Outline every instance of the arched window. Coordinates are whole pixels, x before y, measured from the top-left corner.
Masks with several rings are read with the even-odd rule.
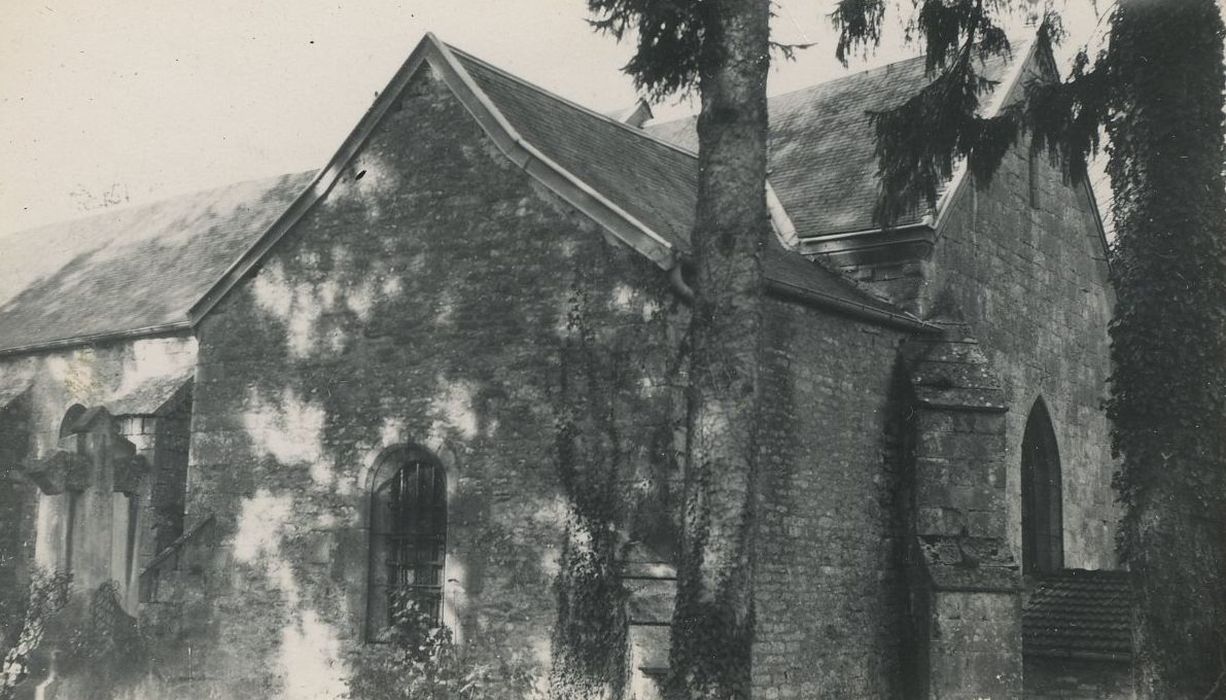
[[[1022,499],[1022,564],[1024,573],[1033,574],[1058,571],[1063,568],[1062,478],[1057,444],[1050,417],[1042,399],[1038,399],[1029,414],[1022,443],[1021,487]]]
[[[371,528],[368,623],[369,637],[377,637],[404,607],[413,606],[433,624],[441,623],[447,517],[445,472],[436,459],[420,449],[402,448],[385,455],[378,465],[372,487],[370,519]]]
[[[59,436],[62,439],[72,435],[81,417],[86,413],[87,409],[82,404],[74,404],[67,409],[61,422]]]

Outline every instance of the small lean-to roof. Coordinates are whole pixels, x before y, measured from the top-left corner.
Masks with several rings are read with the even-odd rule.
[[[1131,623],[1131,596],[1128,572],[1099,570],[1065,570],[1043,576],[1036,586],[1023,610],[1023,654],[1028,655],[1127,661],[1132,656]]]
[[[769,123],[768,152],[771,183],[801,237],[805,238],[881,228],[872,217],[879,193],[875,135],[867,113],[899,106],[933,79],[925,73],[924,57],[917,57],[770,98],[768,102]],[[696,121],[695,117],[644,126],[651,134],[691,150],[697,150]],[[981,64],[980,75],[997,83],[1004,81],[1008,59],[994,56]],[[924,218],[920,212],[893,222],[894,227],[918,223]]]
[[[124,335],[150,334],[188,328],[187,310],[268,227],[312,179],[309,172],[241,183],[11,234],[0,238],[0,353]]]

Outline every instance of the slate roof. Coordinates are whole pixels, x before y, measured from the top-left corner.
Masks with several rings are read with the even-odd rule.
[[[550,158],[682,249],[687,247],[697,199],[697,159],[694,153],[662,139],[561,98],[452,47],[465,69],[517,131]],[[828,300],[840,300],[854,306],[906,316],[894,306],[859,289],[839,275],[773,244],[765,258],[766,275],[772,280]]]
[[[123,335],[131,336],[189,328],[188,311],[221,284],[231,284],[290,223],[295,210],[309,207],[314,171],[233,185],[0,237],[0,353]],[[414,55],[426,48],[451,55],[497,112],[531,145],[588,188],[632,216],[675,248],[686,249],[696,201],[697,159],[692,152],[556,96],[458,50],[447,48],[428,34]],[[804,235],[814,230],[814,218],[868,217],[872,204],[867,185],[857,185],[849,197],[848,181],[871,178],[871,147],[861,137],[867,134],[863,110],[915,87],[922,74],[911,62],[774,99],[771,115],[779,134],[771,140],[775,190]],[[808,298],[848,311],[865,311],[915,327],[920,322],[820,266],[776,247],[766,258],[767,278],[788,290],[803,290]],[[392,82],[396,86],[413,64],[412,58]],[[877,101],[851,99],[865,94],[878,95]],[[824,208],[839,208],[844,214],[823,214]],[[366,117],[354,133],[372,126]],[[828,132],[841,130],[845,135],[834,139]],[[831,157],[840,164],[840,170],[825,161]]]
[[[1132,656],[1130,590],[1127,571],[1065,570],[1057,573],[1044,575],[1037,584],[1023,610],[1023,653],[1027,655],[1097,658],[1125,661]]]
[[[932,80],[925,74],[923,57],[917,57],[770,98],[768,102],[770,129],[768,140],[769,179],[802,238],[880,228],[871,218],[879,191],[874,133],[866,112],[896,107]],[[696,117],[644,126],[649,133],[691,150],[697,150]],[[981,75],[991,81],[1003,81],[1009,60],[995,56],[981,65]],[[894,222],[895,226],[917,223],[923,218],[919,212]],[[986,104],[989,96],[983,95],[980,104]]]
[[[641,130],[563,99],[452,47],[453,52],[477,84],[520,134],[550,158],[593,188],[613,201],[671,243],[685,245],[696,205],[697,177],[696,161],[693,154],[647,137]]]
[[[0,241],[0,351],[42,345],[69,338],[95,337],[169,326],[186,326],[187,310],[270,225],[312,180],[313,171],[236,184],[6,235]]]

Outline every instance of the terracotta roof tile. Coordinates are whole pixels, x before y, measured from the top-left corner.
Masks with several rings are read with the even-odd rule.
[[[1023,610],[1023,649],[1025,654],[1114,658],[1125,660],[1132,655],[1131,626],[1131,598],[1128,573],[1123,571],[1079,570],[1067,570],[1045,575],[1037,584]]]

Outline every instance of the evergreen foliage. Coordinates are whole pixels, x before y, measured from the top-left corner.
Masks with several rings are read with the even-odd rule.
[[[1009,45],[984,17],[1008,3],[927,0],[920,4],[918,26],[935,80],[918,95],[893,110],[874,115],[883,188],[878,215],[883,224],[923,204],[934,206],[938,189],[963,157],[979,184],[988,182],[1006,151],[1027,134],[1032,151],[1045,152],[1071,182],[1081,182],[1106,130],[1117,237],[1111,272],[1118,299],[1111,331],[1114,367],[1108,413],[1113,422],[1113,446],[1122,463],[1114,484],[1124,509],[1119,552],[1135,573],[1138,605],[1135,634],[1139,690],[1148,697],[1192,698],[1226,689],[1226,449],[1226,192],[1223,178],[1222,19],[1213,0],[1119,0],[1110,14],[1110,47],[1092,61],[1083,50],[1066,81],[1032,84],[1023,98],[990,120],[978,116],[981,85],[970,53],[1001,53]],[[841,33],[840,48],[875,45],[880,12],[860,0],[843,0],[832,18]],[[1058,17],[1049,14],[1038,28],[1041,52],[1062,35]]]
[[[1029,148],[1059,164],[1068,182],[1082,182],[1106,132],[1117,239],[1112,261],[1118,304],[1111,330],[1114,370],[1108,408],[1121,467],[1115,482],[1125,511],[1119,549],[1136,574],[1139,690],[1153,697],[1198,697],[1226,691],[1226,456],[1226,230],[1226,184],[1223,180],[1222,20],[1215,0],[1117,0],[1110,13],[1110,48],[1093,59],[1082,50],[1067,80],[1031,84],[1023,98],[989,119],[981,116],[981,99],[989,85],[979,74],[978,58],[1012,51],[998,18],[1022,5],[1011,0],[919,0],[907,35],[924,47],[932,83],[895,109],[869,115],[875,127],[882,192],[876,216],[884,225],[923,205],[934,206],[939,190],[962,159],[980,187],[987,184],[1007,151],[1028,136]],[[698,86],[709,123],[707,69],[727,46],[727,37],[713,33],[727,4],[662,0],[588,0],[596,27],[620,39],[634,29],[639,45],[627,69],[640,88],[657,97]],[[842,60],[878,45],[885,0],[839,0],[831,17],[840,34],[835,56]],[[1039,25],[1040,52],[1064,35],[1057,14],[1048,12]],[[733,203],[712,198],[734,194],[732,190],[700,192],[699,212]],[[682,575],[678,608],[693,598]],[[717,142],[705,137],[700,116],[700,156]],[[725,135],[759,144],[755,132]],[[756,40],[763,55],[771,44],[764,32]],[[695,317],[704,318],[700,285]],[[686,475],[699,473],[691,458]]]

